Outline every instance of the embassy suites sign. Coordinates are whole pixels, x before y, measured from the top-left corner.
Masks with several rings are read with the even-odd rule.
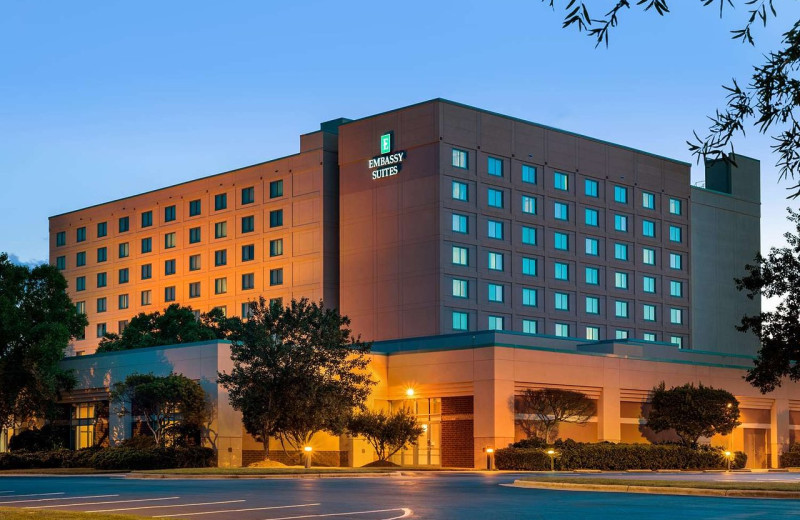
[[[392,133],[385,133],[380,138],[380,151],[381,155],[368,160],[368,166],[371,171],[371,179],[375,180],[396,175],[398,174],[406,155],[406,151],[392,152]]]

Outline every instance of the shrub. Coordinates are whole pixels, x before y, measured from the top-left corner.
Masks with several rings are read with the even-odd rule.
[[[58,428],[48,424],[39,429],[32,429],[24,430],[14,435],[9,441],[9,451],[28,451],[32,452],[63,449],[68,443],[68,431],[64,428]]]
[[[213,466],[216,462],[215,453],[212,449],[203,447],[137,449],[132,447],[116,447],[114,448],[89,448],[76,451],[68,450],[55,450],[39,452],[26,452],[0,453],[0,470],[13,469],[48,468],[68,468],[87,467],[106,470],[134,470],[203,467]]]
[[[787,467],[796,467],[800,466],[800,444],[796,443],[792,443],[787,451],[780,455],[780,467],[784,468]]]

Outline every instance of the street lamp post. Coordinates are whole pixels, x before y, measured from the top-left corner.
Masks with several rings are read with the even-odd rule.
[[[547,452],[550,458],[550,461],[551,471],[554,471],[554,466],[555,450],[551,449],[547,450]]]
[[[311,461],[313,448],[310,446],[306,446],[304,447],[305,457],[305,468],[310,470],[311,466]]]
[[[725,455],[727,463],[727,469],[728,473],[731,469],[731,466],[732,452],[728,451],[725,451]]]
[[[487,468],[486,469],[490,471],[493,469],[492,458],[494,451],[494,449],[490,447],[486,447],[484,451],[485,451],[487,455],[486,460],[487,464]]]

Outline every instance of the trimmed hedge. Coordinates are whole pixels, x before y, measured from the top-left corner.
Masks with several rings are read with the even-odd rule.
[[[662,469],[725,469],[727,465],[723,449],[703,446],[696,449],[674,444],[617,444],[605,442],[597,443],[579,443],[569,440],[556,442],[553,447],[557,454],[554,465],[556,470],[591,469],[614,471],[641,469],[657,470]],[[550,470],[550,459],[545,448],[539,447],[538,443],[529,443],[524,441],[495,452],[495,464],[498,469],[542,471]],[[741,452],[736,452],[731,464],[732,469],[742,468],[746,464],[747,456]]]
[[[789,467],[800,467],[800,444],[792,443],[787,451],[781,454],[779,459],[780,467],[784,468]]]
[[[216,454],[212,449],[203,447],[177,447],[140,449],[129,447],[116,447],[112,448],[89,448],[76,451],[68,450],[58,450],[39,452],[19,452],[0,453],[0,470],[19,469],[64,468],[90,468],[106,470],[133,470],[210,467],[216,464]]]

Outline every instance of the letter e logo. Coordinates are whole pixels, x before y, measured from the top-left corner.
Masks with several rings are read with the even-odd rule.
[[[383,134],[380,138],[380,154],[386,154],[391,152],[391,133],[386,133],[388,134]]]

